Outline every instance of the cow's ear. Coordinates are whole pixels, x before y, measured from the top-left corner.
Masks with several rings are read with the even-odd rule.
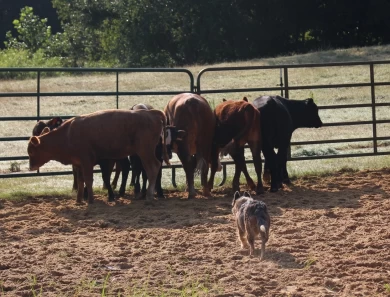
[[[309,99],[306,99],[307,104],[310,105],[308,104],[313,104],[314,102],[315,101],[311,98],[307,98]]]
[[[30,138],[31,145],[32,143],[34,146],[38,146],[40,143],[40,141],[38,137],[34,136]]]
[[[241,100],[248,102],[248,101],[247,97],[243,97],[243,99]]]
[[[178,129],[177,134],[176,140],[178,141],[182,141],[184,137],[188,136],[187,135],[187,132],[184,130],[179,130]]]
[[[51,120],[54,120],[54,126],[58,127],[61,126],[64,121],[59,117],[56,117]]]
[[[249,192],[245,191],[243,195],[245,197],[250,197],[251,199],[251,196]]]
[[[224,102],[228,101],[224,98],[221,100]]]
[[[50,128],[49,127],[45,127],[42,131],[40,135],[42,135],[46,134],[50,132]]]
[[[62,125],[63,121],[61,117],[56,117],[52,118],[49,122],[48,120],[48,124],[47,122],[48,126],[53,127],[53,128],[58,127]]]

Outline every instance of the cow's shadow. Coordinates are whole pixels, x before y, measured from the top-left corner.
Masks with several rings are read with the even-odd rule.
[[[165,190],[167,199],[154,200],[150,202],[143,200],[135,200],[133,194],[127,193],[125,197],[117,200],[113,203],[107,203],[107,196],[103,191],[97,194],[94,204],[90,205],[85,204],[81,206],[56,209],[53,210],[56,214],[65,218],[72,224],[76,225],[82,222],[96,223],[115,228],[124,228],[128,227],[135,228],[181,228],[205,224],[228,224],[233,225],[233,218],[231,214],[231,205],[234,193],[228,184],[224,187],[217,187],[213,190],[211,198],[205,198],[199,195],[195,199],[187,200],[185,191],[171,190]],[[297,209],[330,210],[334,208],[359,208],[361,204],[360,198],[365,195],[373,195],[385,199],[390,195],[381,187],[374,183],[354,183],[353,187],[346,183],[333,183],[325,179],[315,179],[319,183],[326,183],[313,186],[307,183],[293,183],[274,193],[267,191],[261,195],[255,195],[252,191],[252,198],[263,201],[267,204],[270,216],[281,216],[285,209]],[[241,192],[250,190],[245,185],[241,184]],[[70,199],[69,203],[73,205],[76,203]]]
[[[89,205],[85,202],[80,205],[76,204],[75,199],[69,198],[69,207],[57,207],[53,208],[53,212],[57,215],[64,218],[71,224],[76,226],[82,224],[90,224],[106,228],[165,228],[174,229],[206,224],[232,224],[231,211],[231,198],[221,195],[215,197],[207,198],[198,195],[197,198],[188,200],[185,192],[170,191],[166,191],[168,198],[149,201],[134,199],[134,195],[127,195],[123,198],[116,199],[116,202],[107,202],[107,195],[95,195],[95,199],[93,204]]]

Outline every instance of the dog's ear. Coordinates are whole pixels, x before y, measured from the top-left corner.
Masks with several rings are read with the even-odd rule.
[[[249,192],[245,191],[243,195],[245,197],[250,197],[251,199],[251,196]]]
[[[241,197],[240,193],[238,192],[240,191],[236,191],[234,195],[233,202],[232,200],[232,205],[233,207],[237,199]]]

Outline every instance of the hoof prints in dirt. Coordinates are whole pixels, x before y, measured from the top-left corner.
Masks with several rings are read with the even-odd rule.
[[[388,296],[389,285],[390,239],[390,171],[384,170],[352,173],[336,173],[330,177],[298,179],[277,193],[267,193],[258,197],[267,204],[272,223],[264,261],[260,261],[258,256],[249,257],[248,250],[241,250],[237,237],[231,210],[232,193],[225,189],[217,189],[209,199],[197,198],[190,201],[182,198],[183,194],[176,192],[169,193],[164,201],[154,201],[153,205],[145,205],[143,201],[120,200],[114,204],[107,204],[104,197],[97,197],[94,206],[78,205],[71,199],[33,199],[16,203],[2,200],[0,212],[0,296],[96,296],[100,295],[125,296],[178,296],[196,292],[197,296]]]

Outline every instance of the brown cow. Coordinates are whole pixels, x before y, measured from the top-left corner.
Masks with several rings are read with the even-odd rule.
[[[216,106],[214,113],[217,121],[213,149],[213,156],[217,156],[220,150],[222,155],[230,154],[234,160],[235,166],[235,174],[233,180],[233,191],[239,191],[239,179],[242,171],[244,172],[248,186],[258,194],[263,193],[264,191],[261,179],[262,166],[260,153],[261,147],[260,113],[252,104],[248,102],[246,96],[241,100],[237,101],[229,100],[223,102]],[[244,154],[244,147],[247,142],[251,150],[257,176],[257,188],[246,169]],[[217,169],[217,163],[213,162],[211,168],[211,173],[209,181],[209,187],[212,188],[214,180],[215,173]]]
[[[98,162],[102,170],[102,176],[104,177],[109,172],[103,172],[103,170],[107,170],[111,173],[114,165],[116,165],[116,171],[114,181],[113,179],[112,187],[107,187],[106,184],[110,185],[109,184],[109,175],[108,178],[108,183],[106,180],[103,184],[103,187],[108,189],[109,198],[110,202],[114,200],[114,195],[112,189],[116,187],[120,172],[122,171],[121,163],[125,163],[124,166],[125,168],[129,167],[128,161],[126,160],[112,161],[114,160],[101,160],[101,162]],[[37,136],[41,135],[44,131],[44,129],[47,134],[47,129],[51,131],[57,128],[62,125],[63,121],[61,117],[55,117],[45,122],[41,120],[37,122],[33,129],[32,134],[33,136]],[[72,165],[73,179],[73,184],[72,189],[77,191],[78,187],[77,181],[77,177],[80,171],[78,167]],[[88,193],[86,188],[84,188],[84,198],[87,198]],[[124,189],[122,194],[124,194]],[[123,185],[120,187],[123,188]]]
[[[172,135],[172,151],[176,153],[181,161],[185,172],[188,192],[188,198],[194,198],[196,194],[194,187],[194,176],[195,170],[201,174],[201,183],[203,187],[203,196],[210,196],[210,190],[207,184],[207,176],[211,159],[211,150],[214,133],[215,121],[214,115],[207,101],[202,97],[196,94],[188,93],[183,93],[173,97],[166,106],[164,110],[167,117],[167,124],[174,126],[178,135]],[[167,132],[173,132],[171,129]],[[167,139],[171,137],[170,134]]]
[[[154,192],[156,178],[161,164],[155,156],[155,149],[160,137],[166,126],[166,118],[162,111],[154,110],[149,111],[141,110],[137,111],[123,110],[104,110],[73,118],[65,122],[57,129],[43,135],[31,137],[28,144],[28,150],[30,165],[30,170],[36,170],[50,160],[55,160],[65,164],[72,164],[81,168],[82,173],[78,177],[78,187],[77,202],[81,203],[83,194],[83,185],[85,181],[88,192],[88,202],[93,204],[93,192],[92,188],[93,178],[93,166],[100,160],[121,159],[133,154],[138,154],[148,175],[149,183],[146,198],[152,200]],[[169,164],[164,137],[163,142],[164,161]]]

